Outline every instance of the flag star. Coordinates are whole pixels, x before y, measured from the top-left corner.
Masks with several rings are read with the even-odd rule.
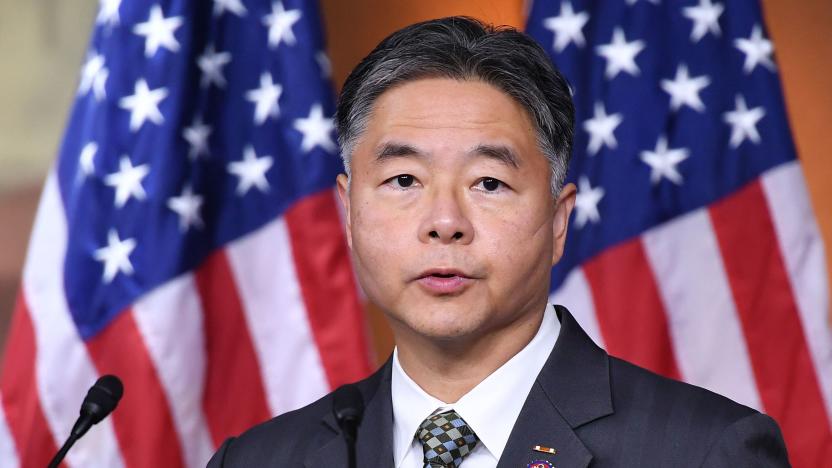
[[[666,136],[660,136],[653,151],[644,150],[640,154],[640,159],[651,168],[651,183],[658,184],[663,177],[678,185],[683,184],[683,176],[678,172],[677,165],[689,157],[689,150],[685,148],[669,149]]]
[[[745,54],[744,70],[746,74],[750,74],[758,64],[761,64],[770,70],[774,70],[775,66],[770,55],[773,53],[773,44],[762,36],[762,29],[758,23],[753,28],[750,38],[739,38],[734,40],[735,47]]]
[[[321,104],[316,104],[311,107],[310,112],[308,117],[295,119],[293,127],[303,135],[301,146],[301,150],[305,152],[311,151],[315,146],[319,146],[326,151],[334,152],[338,149],[332,137],[332,133],[334,129],[334,119],[324,117]]]
[[[147,119],[158,125],[164,123],[164,118],[158,107],[159,103],[169,94],[165,87],[150,90],[145,79],[138,79],[135,84],[134,89],[134,94],[120,99],[119,106],[126,110],[130,110],[130,130],[134,132],[138,130]]]
[[[203,123],[201,118],[196,118],[192,124],[192,125],[183,129],[183,137],[190,145],[188,156],[192,161],[198,159],[202,154],[206,155],[210,154],[208,143],[208,138],[212,131],[211,126]]]
[[[724,5],[718,3],[714,4],[709,0],[699,0],[699,5],[683,8],[683,15],[694,22],[690,37],[693,43],[699,42],[709,31],[716,36],[721,36],[721,30],[718,21],[720,16],[724,10]]]
[[[579,47],[585,46],[585,40],[582,29],[588,21],[590,16],[587,12],[583,12],[575,13],[570,2],[566,1],[561,4],[560,14],[557,16],[546,18],[543,22],[545,28],[551,30],[554,35],[553,49],[558,52],[562,52],[569,44],[573,42]]]
[[[680,64],[677,69],[674,80],[663,79],[660,84],[661,88],[670,95],[671,99],[670,106],[673,111],[678,111],[681,107],[686,105],[697,111],[702,112],[706,109],[698,93],[710,84],[710,78],[706,75],[690,78],[686,64]]]
[[[288,45],[294,45],[296,41],[292,28],[295,23],[301,18],[301,10],[297,9],[285,11],[282,2],[278,1],[272,4],[272,13],[263,17],[263,23],[269,28],[268,37],[268,43],[270,47],[274,48],[278,47],[281,42],[285,42]]]
[[[145,164],[134,167],[127,156],[122,156],[120,160],[119,170],[106,176],[103,182],[108,186],[115,187],[115,207],[122,208],[131,197],[143,201],[146,197],[146,193],[141,183],[143,179],[147,176],[150,170],[149,165]]]
[[[87,94],[91,89],[97,101],[99,101],[106,97],[105,85],[108,78],[109,72],[105,65],[105,60],[104,55],[96,54],[90,54],[82,69],[78,92],[81,95]]]
[[[187,231],[192,225],[198,228],[202,228],[204,224],[199,212],[203,203],[203,197],[199,195],[194,194],[190,186],[185,186],[181,195],[177,197],[172,197],[168,199],[167,206],[179,216],[179,227],[182,232]]]
[[[82,149],[79,156],[79,165],[82,175],[85,177],[92,175],[95,170],[94,159],[98,150],[98,145],[94,142],[88,142]]]
[[[118,273],[123,273],[127,275],[132,275],[134,271],[129,258],[130,255],[136,247],[136,240],[131,238],[121,240],[115,229],[110,229],[108,233],[108,245],[95,250],[93,254],[94,259],[105,264],[102,279],[104,283],[111,283]]]
[[[255,103],[255,107],[254,120],[256,124],[262,124],[269,117],[276,118],[279,114],[279,99],[282,93],[282,85],[273,83],[271,73],[263,73],[260,78],[260,88],[249,90],[246,94],[246,99]]]
[[[599,101],[594,105],[594,117],[583,122],[583,128],[590,134],[590,139],[587,150],[592,157],[600,150],[603,145],[613,149],[617,147],[617,141],[614,134],[614,130],[622,123],[623,119],[622,114],[618,113],[607,115],[603,103]]]
[[[731,131],[730,144],[732,148],[737,148],[741,143],[747,139],[756,144],[760,143],[760,136],[755,125],[765,116],[765,109],[762,107],[756,107],[748,110],[744,97],[738,94],[735,99],[735,110],[723,113],[723,120],[731,126]]]
[[[175,30],[181,26],[185,20],[180,16],[165,18],[161,7],[158,4],[151,7],[149,18],[147,22],[136,24],[133,28],[134,33],[145,37],[145,57],[152,57],[160,47],[166,48],[172,52],[177,52],[181,46],[174,36]]]
[[[607,79],[613,79],[619,72],[624,71],[634,76],[639,74],[640,70],[635,61],[635,56],[645,48],[645,42],[642,40],[636,40],[631,42],[627,42],[623,31],[619,26],[614,30],[611,43],[600,45],[596,47],[597,54],[603,56],[607,61],[605,75]]]
[[[225,12],[225,11],[229,11],[234,14],[240,17],[244,17],[247,12],[245,7],[240,0],[214,0],[214,6],[213,13],[214,17],[219,16]]]
[[[120,23],[119,10],[122,0],[100,0],[100,6],[98,14],[96,18],[96,23],[105,25],[109,27],[116,26]]]
[[[331,76],[331,63],[325,51],[319,51],[315,54],[315,58],[321,70],[322,76],[327,78]]]
[[[272,167],[274,161],[271,156],[263,156],[258,158],[253,147],[249,145],[244,150],[243,161],[235,161],[228,164],[228,172],[238,177],[238,185],[236,190],[239,197],[246,194],[252,186],[256,186],[261,192],[267,192],[270,187],[265,175],[268,170]]]
[[[578,182],[579,186],[575,202],[575,210],[576,214],[574,222],[576,228],[582,228],[587,222],[598,223],[601,218],[598,209],[598,205],[600,201],[604,196],[605,192],[601,186],[591,187],[589,180],[586,176],[582,176]]]
[[[201,83],[201,87],[207,87],[214,84],[223,89],[226,82],[223,72],[223,67],[231,61],[231,52],[216,52],[213,45],[209,45],[201,56],[198,57],[197,64],[202,72]]]
[[[627,0],[627,4],[630,6],[631,6],[637,3],[640,0]],[[648,0],[649,2],[650,3],[656,5],[660,3],[660,0]]]

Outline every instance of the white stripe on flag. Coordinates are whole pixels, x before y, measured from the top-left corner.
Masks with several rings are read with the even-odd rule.
[[[288,231],[284,219],[280,218],[232,244],[226,249],[245,313],[248,327],[258,358],[270,409],[273,414],[283,413],[304,406],[329,392],[329,387],[308,319],[299,283],[296,276]]]
[[[603,337],[600,330],[589,284],[583,272],[582,268],[576,268],[568,274],[566,279],[559,289],[550,295],[550,302],[557,304],[563,305],[568,308],[581,326],[595,343],[600,347],[605,348]]]
[[[71,317],[64,293],[63,268],[67,239],[67,230],[64,211],[55,175],[51,173],[47,180],[35,220],[23,276],[23,290],[34,327],[37,351],[36,376],[39,398],[56,444],[60,446],[69,434],[87,390],[99,378]],[[108,417],[82,438],[68,455],[67,460],[71,466],[96,467],[119,467],[124,465],[111,421]]]
[[[202,398],[206,371],[203,314],[192,275],[187,273],[168,282],[146,295],[133,306],[133,313],[139,331],[153,361],[166,395],[176,430],[179,436],[186,465],[190,467],[205,466],[214,450],[202,407]]]
[[[705,209],[700,209],[642,234],[642,243],[656,280],[666,313],[675,354],[683,377],[686,381],[721,394],[750,407],[762,409],[746,344],[717,241],[710,218]]]
[[[826,410],[832,421],[832,328],[829,322],[829,280],[825,264],[825,254],[822,240],[809,199],[799,162],[792,162],[767,172],[762,178],[762,184],[769,207],[783,258],[800,316],[801,322],[822,392]]]
[[[0,404],[0,459],[3,467],[12,468],[20,466],[19,458],[15,446],[14,440],[9,430],[5,416],[3,406],[4,405]]]

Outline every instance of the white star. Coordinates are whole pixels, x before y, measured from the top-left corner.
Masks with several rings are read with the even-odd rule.
[[[677,69],[674,80],[663,79],[660,84],[661,88],[670,95],[671,99],[670,106],[673,111],[679,110],[682,106],[686,105],[697,111],[702,112],[705,110],[705,106],[700,97],[699,92],[710,84],[710,78],[706,75],[690,78],[687,66],[684,64],[680,64]]]
[[[720,15],[724,12],[724,7],[721,3],[712,4],[710,0],[699,0],[699,5],[683,8],[683,15],[694,22],[690,37],[693,42],[699,42],[709,31],[716,36],[721,36],[721,30],[718,22]]]
[[[92,175],[95,170],[94,159],[98,150],[98,145],[94,142],[88,142],[82,149],[79,156],[79,165],[82,175],[85,177]]]
[[[566,1],[561,4],[560,15],[544,19],[543,24],[545,28],[551,30],[554,34],[553,49],[558,52],[563,51],[569,44],[573,42],[579,47],[585,46],[585,40],[582,29],[589,19],[590,15],[586,12],[575,13],[570,2]]]
[[[246,99],[255,103],[255,107],[254,120],[256,124],[262,124],[269,117],[276,118],[279,114],[279,105],[278,101],[282,93],[282,85],[273,83],[272,77],[270,73],[263,73],[260,78],[260,88],[253,89],[246,92]]]
[[[105,184],[115,188],[115,207],[122,208],[131,197],[141,200],[146,199],[146,193],[141,183],[144,178],[149,174],[149,165],[145,164],[134,167],[127,156],[121,156],[119,170],[106,176],[104,180]]]
[[[607,79],[613,79],[619,72],[624,71],[634,76],[639,74],[640,70],[635,62],[636,55],[645,48],[645,42],[642,40],[636,40],[631,42],[627,42],[623,31],[619,26],[614,30],[611,43],[597,46],[596,52],[607,60],[605,75]]]
[[[639,1],[637,0],[627,0],[627,4],[630,6],[631,6],[637,3]],[[660,0],[648,0],[649,2],[650,3],[655,4],[659,4],[660,2]]]
[[[198,57],[197,64],[202,72],[201,83],[201,87],[207,87],[215,83],[219,88],[224,88],[226,81],[223,72],[223,67],[231,61],[231,54],[228,52],[216,52],[213,45],[209,45],[201,56]]]
[[[89,54],[87,60],[83,66],[78,90],[78,94],[83,95],[92,90],[97,101],[99,101],[106,97],[105,85],[108,78],[109,72],[105,64],[105,59],[103,55],[95,53]]]
[[[756,124],[765,116],[765,109],[762,107],[758,107],[748,110],[744,97],[738,94],[735,99],[735,110],[723,113],[723,120],[731,126],[731,131],[730,144],[732,148],[737,148],[741,143],[747,139],[756,144],[760,143],[760,136],[756,128]]]
[[[181,46],[174,36],[174,31],[184,23],[182,16],[164,18],[162,8],[158,5],[152,5],[149,18],[147,22],[136,24],[133,28],[134,33],[145,37],[145,57],[152,57],[160,46],[168,49],[173,52],[177,52]]]
[[[598,204],[604,196],[605,192],[603,188],[599,186],[592,188],[587,176],[581,176],[578,182],[579,188],[576,196],[575,205],[576,214],[574,222],[576,228],[581,228],[589,221],[593,223],[600,223],[600,214],[598,210]]]
[[[127,275],[132,275],[134,271],[131,263],[129,257],[136,246],[136,239],[131,239],[120,240],[116,229],[110,229],[108,235],[108,245],[95,250],[93,254],[94,259],[105,264],[102,279],[103,283],[110,283],[118,273],[123,273]]]
[[[100,8],[95,22],[110,27],[118,25],[120,22],[119,11],[120,5],[122,0],[99,0]]]
[[[617,145],[617,141],[614,134],[614,130],[622,123],[623,119],[622,114],[618,113],[607,115],[603,103],[599,101],[594,105],[594,117],[583,122],[583,129],[590,134],[590,139],[587,150],[592,157],[601,149],[602,145],[614,149]]]
[[[252,146],[248,145],[244,150],[244,156],[242,161],[237,161],[229,163],[228,168],[228,172],[238,177],[237,195],[241,196],[245,195],[252,186],[256,186],[261,192],[267,192],[270,186],[264,174],[273,166],[273,158],[270,156],[263,156],[258,158]]]
[[[247,12],[245,7],[240,0],[214,0],[214,7],[213,12],[214,16],[218,16],[225,12],[225,11],[229,11],[234,14],[240,17],[244,17]]]
[[[337,147],[331,135],[334,128],[334,122],[332,118],[325,118],[323,114],[323,110],[320,104],[313,105],[307,118],[299,118],[294,121],[294,128],[303,134],[301,146],[301,150],[305,152],[312,150],[315,146],[319,146],[326,151],[335,152]]]
[[[683,176],[678,172],[677,165],[689,157],[689,150],[685,148],[669,149],[666,136],[660,136],[657,142],[655,150],[651,151],[645,150],[640,153],[640,159],[651,167],[651,183],[658,184],[663,177],[678,185],[683,184]]]
[[[281,42],[285,42],[288,45],[293,45],[297,42],[291,27],[301,18],[301,10],[297,9],[285,11],[282,2],[278,1],[272,4],[272,13],[263,17],[263,23],[269,28],[268,37],[268,42],[270,47],[274,48],[278,47]]]
[[[167,206],[179,216],[179,226],[181,231],[185,233],[191,225],[201,229],[204,225],[199,212],[203,202],[203,197],[194,194],[190,186],[185,186],[181,195],[177,197],[171,197],[167,202]]]
[[[131,112],[130,121],[130,130],[134,132],[138,130],[147,119],[158,125],[164,123],[164,118],[158,107],[159,103],[169,94],[165,87],[150,90],[145,79],[138,79],[135,84],[134,89],[134,94],[120,99],[119,106]]]
[[[762,29],[758,23],[753,28],[751,35],[748,39],[740,38],[734,40],[734,45],[745,54],[744,70],[746,74],[750,74],[758,64],[761,64],[770,70],[774,70],[775,66],[770,55],[774,52],[772,42],[762,37]]]
[[[188,156],[192,161],[198,159],[202,154],[207,155],[210,153],[208,145],[208,138],[212,131],[211,126],[203,123],[200,117],[194,120],[192,125],[183,129],[183,137],[190,145]]]
[[[322,51],[318,51],[315,56],[315,58],[321,70],[322,76],[326,77],[330,77],[331,73],[331,63],[326,52]]]

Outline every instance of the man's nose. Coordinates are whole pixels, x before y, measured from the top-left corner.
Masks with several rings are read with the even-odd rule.
[[[461,244],[469,244],[473,239],[474,231],[466,210],[460,199],[461,195],[448,192],[435,192],[427,205],[419,230],[419,237],[422,242],[448,244],[456,243]]]

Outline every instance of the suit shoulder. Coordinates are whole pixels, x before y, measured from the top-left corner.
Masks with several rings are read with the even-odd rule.
[[[746,417],[759,413],[755,410],[707,389],[661,376],[648,370],[618,358],[610,356],[610,376],[614,403],[617,411],[624,409],[653,411],[668,410],[677,415],[688,415],[691,421],[708,425],[714,430],[720,430]],[[700,417],[704,414],[708,417]]]

